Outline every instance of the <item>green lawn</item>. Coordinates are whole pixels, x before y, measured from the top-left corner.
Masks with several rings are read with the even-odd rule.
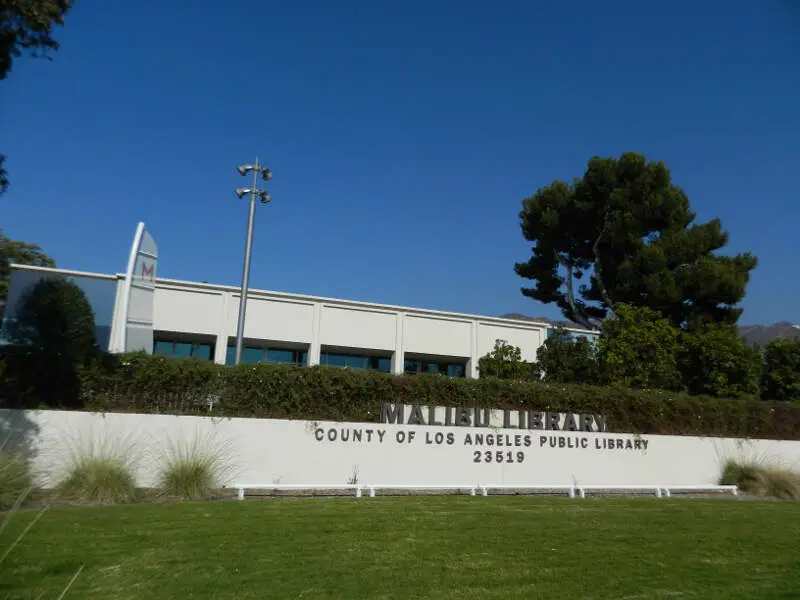
[[[731,500],[649,499],[548,499],[516,497],[377,498],[371,499],[301,499],[60,509],[47,512],[0,567],[0,598],[55,598],[80,566],[85,568],[66,598],[115,600],[134,599],[414,598],[637,599],[667,598],[728,599],[800,599],[800,503]],[[34,513],[17,514],[0,540],[3,552]]]

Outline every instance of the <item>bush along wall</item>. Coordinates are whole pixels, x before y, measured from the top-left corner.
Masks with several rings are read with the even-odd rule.
[[[401,376],[325,367],[298,367],[278,365],[245,365],[226,367],[208,362],[143,355],[127,355],[80,368],[81,392],[80,403],[85,411],[122,412],[367,422],[379,420],[383,403],[434,405],[595,414],[606,417],[607,431],[675,435],[699,435],[800,440],[800,404],[792,402],[769,402],[754,398],[729,399],[687,395],[663,391],[487,379],[457,379],[431,375]],[[44,407],[13,383],[13,377],[6,373],[6,384],[0,391],[3,407]]]

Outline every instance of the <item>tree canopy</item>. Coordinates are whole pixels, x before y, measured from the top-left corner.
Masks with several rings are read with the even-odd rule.
[[[72,0],[0,0],[0,60],[0,79],[5,79],[12,68],[13,60],[27,53],[35,57],[46,56],[49,51],[58,49],[59,44],[53,37],[54,27],[64,25],[64,18],[74,3]]]
[[[556,303],[568,319],[587,328],[595,328],[620,303],[652,308],[678,327],[706,322],[735,324],[741,313],[740,303],[757,260],[751,253],[743,253],[730,257],[717,254],[729,241],[719,219],[697,224],[686,193],[672,182],[670,171],[662,162],[648,162],[641,154],[625,153],[619,158],[592,157],[583,176],[571,182],[555,181],[524,200],[520,218],[523,237],[534,244],[529,261],[514,265],[518,276],[536,281],[534,287],[521,289],[523,294],[544,303]]]
[[[522,360],[521,352],[520,348],[510,345],[506,341],[498,339],[495,343],[493,350],[479,359],[478,364],[479,376],[482,378],[494,377],[502,379],[511,379],[520,380],[529,378],[531,371],[531,365]]]
[[[34,57],[46,57],[49,51],[56,51],[60,45],[53,37],[54,27],[64,25],[64,18],[74,3],[74,0],[0,0],[0,80],[5,79],[11,71],[14,59],[26,53]],[[8,175],[4,167],[5,156],[0,153],[0,196],[5,192],[9,184]]]
[[[562,328],[555,328],[537,352],[537,358],[534,370],[535,375],[546,383],[573,383],[596,384],[600,381],[599,367],[596,348],[587,338],[580,336],[574,336]]]
[[[0,195],[2,195],[7,189],[9,185],[8,175],[4,165],[6,159],[5,155],[0,154]]]
[[[763,385],[764,396],[769,399],[796,401],[800,401],[800,340],[778,339],[767,344],[765,351],[765,369]]]
[[[652,309],[645,307],[635,307],[624,303],[618,305],[615,314],[604,323],[603,334],[599,340],[598,354],[601,372],[604,382],[611,385],[621,385],[634,388],[677,390],[681,389],[681,377],[678,360],[680,349],[680,330],[670,324],[668,320]]]
[[[679,354],[679,363],[686,391],[692,395],[708,395],[720,397],[738,397],[759,394],[763,369],[763,359],[760,349],[751,347],[740,336],[735,326],[727,325],[705,324],[693,330],[681,332],[681,350]]]
[[[0,315],[2,315],[3,308],[7,297],[10,280],[12,263],[48,267],[55,267],[55,261],[42,250],[38,245],[9,239],[0,231]]]

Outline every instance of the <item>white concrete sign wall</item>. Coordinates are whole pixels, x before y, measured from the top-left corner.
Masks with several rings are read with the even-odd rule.
[[[164,450],[174,443],[202,440],[222,450],[231,466],[227,483],[321,485],[341,485],[353,480],[368,485],[486,485],[507,484],[530,485],[715,485],[725,459],[763,460],[789,467],[800,466],[800,442],[625,434],[587,431],[580,432],[514,429],[327,422],[74,412],[0,410],[0,423],[26,436],[34,453],[34,463],[41,485],[52,486],[60,479],[71,455],[88,447],[124,448],[134,464],[137,481],[142,487],[156,484]]]

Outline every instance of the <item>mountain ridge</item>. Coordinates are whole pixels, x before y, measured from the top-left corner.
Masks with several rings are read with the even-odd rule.
[[[800,339],[800,325],[785,321],[781,321],[768,325],[756,324],[738,326],[739,333],[746,342],[751,345],[757,344],[763,346],[776,339]],[[551,325],[584,329],[580,325],[566,320],[557,320],[546,317],[533,317],[518,313],[507,313],[500,316],[502,318],[530,321],[543,322]]]

